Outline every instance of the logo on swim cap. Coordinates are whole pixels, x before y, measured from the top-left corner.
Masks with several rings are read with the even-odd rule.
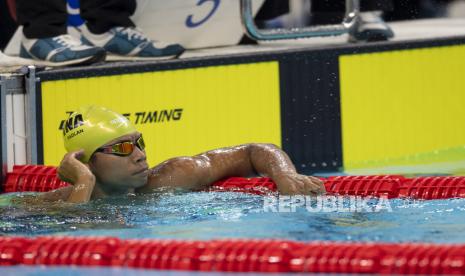
[[[65,119],[65,124],[63,128],[63,134],[64,136],[68,135],[68,133],[74,130],[83,125],[84,125],[84,121],[82,115],[82,114],[77,113],[73,113],[66,121]],[[78,134],[75,132],[73,132],[73,133],[69,135],[72,135],[74,136]]]
[[[63,129],[63,137],[65,147],[68,152],[82,149],[84,150],[84,154],[80,161],[87,163],[92,155],[98,148],[112,140],[116,139],[120,137],[137,131],[133,124],[125,117],[118,113],[106,108],[92,105],[93,106],[85,106],[80,108],[70,115],[70,117],[66,120]]]

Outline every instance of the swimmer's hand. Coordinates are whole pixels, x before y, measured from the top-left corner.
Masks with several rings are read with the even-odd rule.
[[[315,177],[303,175],[293,172],[287,172],[276,175],[272,177],[273,181],[276,183],[279,193],[285,195],[311,195],[315,196],[318,195],[325,194],[326,191],[323,182],[319,179]]]
[[[83,154],[83,150],[71,152],[66,154],[60,164],[57,171],[60,178],[62,180],[73,184],[74,189],[73,190],[66,201],[76,203],[88,202],[89,201],[95,185],[95,177],[89,168],[89,166],[79,161],[79,157]]]
[[[73,184],[77,183],[81,179],[85,178],[90,179],[94,177],[87,164],[82,163],[79,159],[84,153],[83,149],[78,151],[70,152],[65,155],[60,164],[57,171],[59,178],[63,181]]]

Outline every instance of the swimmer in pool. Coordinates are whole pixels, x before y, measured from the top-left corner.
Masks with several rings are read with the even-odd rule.
[[[190,157],[178,157],[170,159],[152,168],[148,167],[145,150],[145,143],[142,135],[127,118],[109,109],[97,106],[86,106],[80,108],[67,119],[63,133],[65,147],[68,153],[64,156],[58,169],[59,177],[73,185],[40,195],[42,200],[51,201],[61,200],[73,203],[83,203],[93,199],[119,194],[140,193],[150,193],[160,188],[179,188],[189,190],[200,190],[206,188],[213,183],[224,178],[234,176],[249,176],[258,175],[271,177],[276,184],[279,192],[288,195],[300,194],[309,195],[317,195],[325,192],[323,182],[314,177],[298,174],[287,154],[273,144],[248,144],[214,150]]]

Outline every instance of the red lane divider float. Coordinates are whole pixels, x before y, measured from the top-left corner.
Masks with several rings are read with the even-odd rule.
[[[21,265],[66,265],[89,266],[110,266],[168,270],[239,272],[306,272],[339,273],[423,274],[465,274],[465,245],[447,245],[402,243],[398,244],[378,243],[353,243],[319,242],[304,243],[284,240],[222,240],[200,241],[150,240],[123,240],[111,237],[39,237],[35,238],[9,237],[0,237],[0,265],[4,266]]]
[[[60,180],[57,176],[57,167],[34,165],[29,165],[19,166],[15,165],[12,172],[7,173],[5,182],[3,186],[3,192],[45,192],[57,189],[63,187],[70,185],[65,182]]]
[[[32,238],[14,237],[0,237],[0,265],[68,265],[91,266],[116,266],[153,269],[200,271],[261,272],[312,272],[335,273],[425,274],[465,274],[465,245],[405,244],[370,243],[339,243],[321,242],[303,243],[279,240],[224,240],[202,241],[140,240],[121,240],[117,238],[45,237]],[[338,176],[324,179],[325,186],[329,194],[365,196],[410,197],[424,199],[439,199],[455,197],[465,197],[465,177],[429,177],[407,178],[400,176]],[[30,191],[43,192],[70,185],[56,178],[56,168],[43,166],[15,166],[13,172],[8,173],[6,182],[3,187],[5,192]],[[265,194],[276,191],[276,185],[268,178],[231,178],[215,183],[210,190],[219,191],[237,191],[258,194]]]
[[[407,178],[402,176],[390,175],[383,176],[337,176],[326,178],[322,178],[328,194],[363,196],[385,196],[389,198],[407,197],[418,199],[430,199],[465,198],[465,177],[453,176],[442,176]],[[27,165],[25,166],[14,166],[13,171],[7,174],[6,181],[3,187],[3,192],[17,192],[30,191],[45,192],[69,185],[69,184],[60,180],[56,174],[56,167],[52,167],[36,165]],[[276,190],[276,186],[270,178],[248,178],[235,177],[216,182],[209,190],[212,191],[235,191],[244,192],[262,195],[267,194]]]
[[[377,197],[384,196],[388,198],[411,198],[428,200],[432,199],[465,198],[465,177],[461,176],[445,176],[423,177],[407,178],[402,176],[390,175],[382,176],[336,176],[322,179],[328,194],[339,195],[363,196],[373,196]],[[270,178],[253,178],[249,179],[237,177],[225,179],[214,184],[210,190],[219,191],[223,190],[228,191],[235,191],[246,192],[263,195],[276,190],[276,186]]]

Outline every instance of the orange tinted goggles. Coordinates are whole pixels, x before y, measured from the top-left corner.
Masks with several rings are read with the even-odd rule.
[[[120,156],[127,156],[131,154],[134,150],[136,146],[142,151],[146,150],[145,149],[145,143],[142,136],[140,136],[135,142],[131,141],[127,141],[118,143],[111,145],[102,147],[96,150],[96,152],[100,152],[108,154],[112,154]]]

